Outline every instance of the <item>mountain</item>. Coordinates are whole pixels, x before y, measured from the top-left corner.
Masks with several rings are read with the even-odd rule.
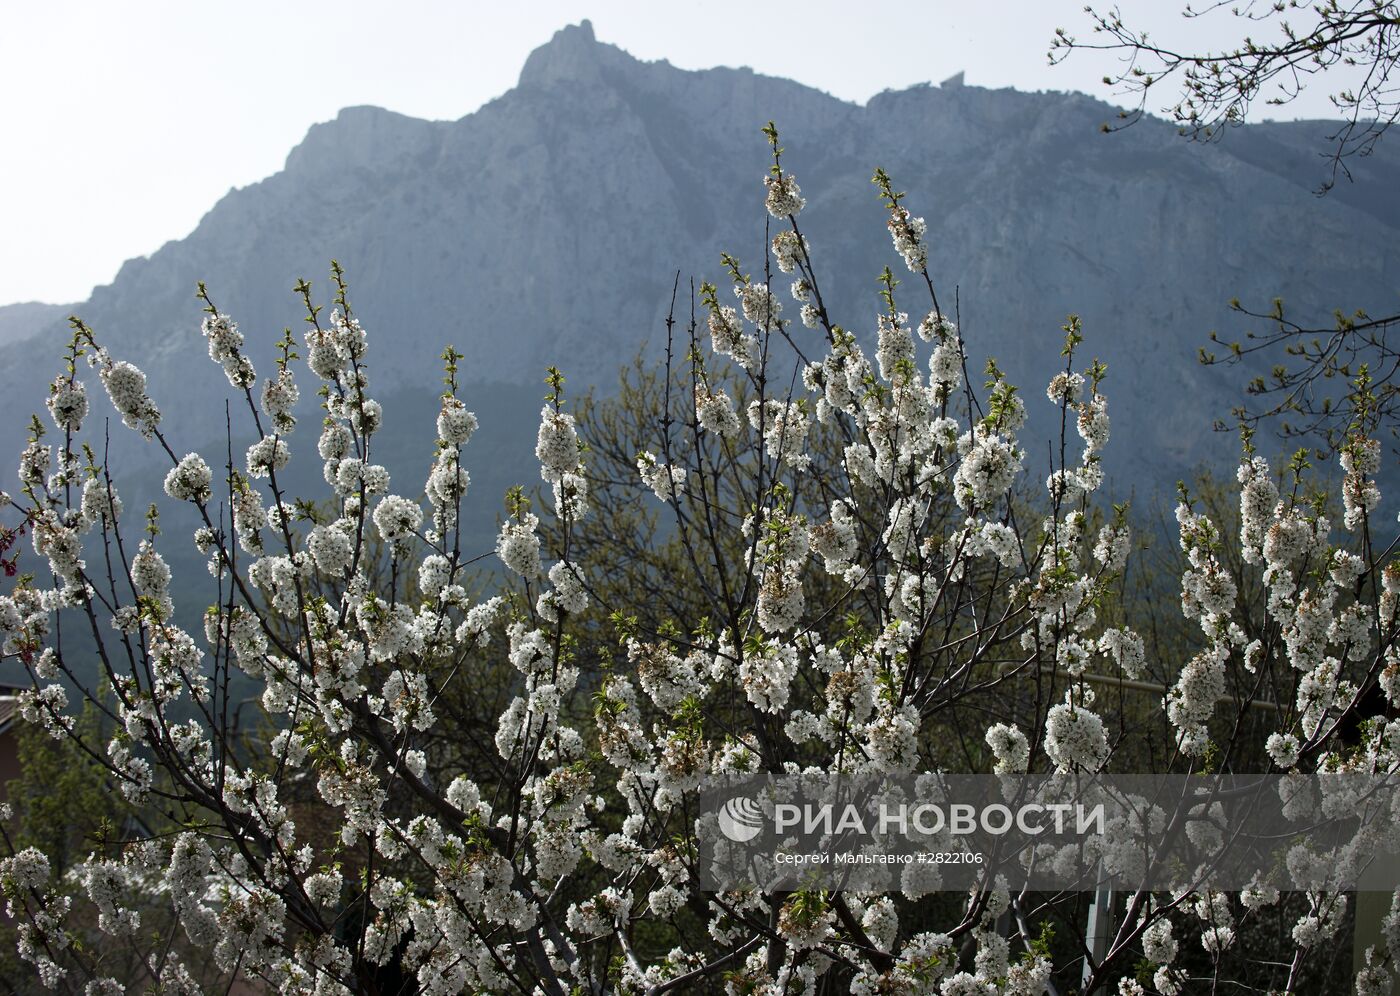
[[[71,306],[32,302],[25,302],[0,306],[0,344],[8,344],[29,339],[61,322],[71,311]]]
[[[1172,482],[1198,463],[1232,460],[1235,444],[1209,427],[1240,398],[1241,371],[1199,368],[1195,353],[1212,329],[1238,330],[1229,299],[1264,305],[1281,295],[1298,314],[1325,322],[1333,308],[1395,309],[1400,262],[1397,143],[1386,141],[1326,198],[1312,193],[1325,172],[1326,123],[1265,124],[1233,129],[1219,144],[1188,144],[1169,125],[1150,119],[1113,136],[1098,131],[1115,110],[1084,95],[980,89],[960,82],[881,93],[862,106],[746,69],[691,71],[640,61],[597,39],[585,22],[564,29],[530,56],[514,89],[456,122],[427,122],[371,107],[354,107],[311,129],[278,174],[221,198],[189,237],[124,265],[114,281],[74,308],[114,352],[141,364],[182,448],[222,446],[227,383],[205,355],[194,288],[199,279],[247,333],[260,371],[270,370],[279,331],[302,326],[292,282],[306,275],[324,303],[329,259],[345,264],[356,311],[371,336],[372,389],[386,397],[423,397],[420,451],[398,457],[417,487],[430,450],[431,397],[439,388],[438,355],[447,342],[460,349],[468,404],[478,383],[516,402],[505,421],[533,417],[546,365],[561,366],[573,387],[612,384],[617,368],[642,348],[657,348],[675,274],[725,283],[718,254],[731,251],[751,273],[763,270],[762,179],[770,158],[759,127],[773,118],[809,205],[802,217],[830,309],[840,323],[873,338],[878,271],[887,264],[901,273],[869,175],[883,166],[929,223],[930,265],[945,305],[956,301],[973,358],[992,356],[1022,389],[1032,413],[1049,414],[1042,386],[1059,363],[1060,325],[1069,311],[1083,315],[1089,356],[1105,359],[1114,429],[1107,466],[1119,481]],[[41,405],[58,317],[26,341],[0,345],[0,452],[18,454],[28,414]],[[113,451],[134,468],[144,452],[114,430]],[[1047,449],[1028,435],[1029,466],[1043,474]],[[518,479],[534,479],[527,439],[519,448]],[[925,310],[909,280],[900,293],[912,313]]]

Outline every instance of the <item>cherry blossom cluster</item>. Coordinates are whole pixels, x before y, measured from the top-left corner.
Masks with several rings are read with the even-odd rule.
[[[884,267],[878,311],[858,329],[835,324],[798,217],[806,204],[769,127],[774,161],[761,195],[776,231],[756,275],[723,257],[733,297],[707,282],[666,384],[683,383],[616,475],[593,468],[588,422],[567,404],[555,369],[535,440],[540,483],[508,492],[493,551],[466,550],[461,506],[471,484],[463,453],[479,424],[459,389],[459,353],[450,348],[423,481],[397,485],[378,458],[384,409],[370,394],[370,335],[355,315],[338,265],[329,312],[301,282],[306,326],[260,383],[237,326],[201,288],[207,349],[246,409],[252,444],[239,455],[179,454],[136,366],[111,357],[81,322],[47,405],[57,447],[36,432],[19,465],[34,555],[47,570],[0,597],[2,649],[34,678],[22,714],[57,738],[80,738],[69,693],[78,688],[106,720],[102,741],[82,745],[152,832],[93,854],[63,881],[32,848],[0,858],[0,885],[21,928],[20,952],[44,985],[106,994],[134,984],[194,992],[199,972],[249,976],[282,993],[373,992],[392,971],[425,992],[734,993],[1037,994],[1049,991],[1067,960],[1034,930],[1031,898],[991,879],[961,898],[946,924],[928,930],[937,870],[911,872],[900,893],[700,889],[699,845],[715,821],[694,806],[705,779],[727,774],[1082,773],[1112,769],[1124,736],[1121,694],[1147,688],[1171,732],[1172,763],[1195,766],[1218,753],[1225,704],[1289,690],[1264,751],[1284,771],[1381,770],[1400,761],[1400,721],[1363,723],[1357,749],[1337,751],[1338,727],[1373,687],[1400,707],[1400,652],[1394,648],[1400,574],[1363,543],[1334,543],[1328,518],[1252,453],[1241,466],[1239,550],[1268,604],[1250,608],[1221,528],[1184,496],[1176,515],[1182,553],[1181,612],[1200,632],[1201,650],[1186,661],[1156,662],[1115,604],[1134,545],[1125,512],[1101,501],[1110,419],[1102,364],[1082,366],[1079,320],[1065,322],[1062,371],[1028,400],[991,361],[979,391],[960,322],[942,310],[928,266],[928,226],[877,171],[894,248],[912,275],[907,289]],[[1089,985],[1145,993],[1134,966],[1147,961],[1156,993],[1190,992],[1182,932],[1215,960],[1236,946],[1249,913],[1281,901],[1264,881],[1240,898],[1206,891],[1128,897],[1109,948],[1089,961]],[[192,538],[219,596],[195,623],[158,514],[134,526],[107,468],[80,445],[90,413],[79,358],[89,361],[117,413],[168,458],[163,493],[199,520]],[[615,550],[586,542],[603,494],[664,521],[677,568],[621,594],[600,584]],[[139,980],[116,980],[65,932],[77,904],[108,943],[144,944],[157,911],[177,926]],[[1379,443],[1361,430],[1342,455],[1344,526],[1362,538],[1379,512]],[[1337,934],[1345,908],[1319,885],[1290,929],[1298,965]],[[288,466],[311,457],[294,443],[316,397],[322,500],[287,494]],[[268,736],[236,739],[229,677],[255,687]],[[1400,948],[1400,911],[1357,981],[1359,992],[1381,992]],[[1395,843],[1372,835],[1335,854],[1291,853],[1294,874]],[[790,275],[803,326],[785,319],[771,267]],[[491,552],[498,571],[484,582],[468,565]],[[1047,449],[1026,427],[1059,421]],[[1110,840],[1099,844],[1106,864],[1129,860]],[[65,628],[97,648],[82,656]]]

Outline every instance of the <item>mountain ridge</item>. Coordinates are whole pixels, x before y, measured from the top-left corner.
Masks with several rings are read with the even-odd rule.
[[[1231,330],[1230,297],[1261,303],[1280,295],[1323,322],[1333,307],[1394,308],[1400,197],[1389,192],[1398,159],[1383,147],[1356,168],[1357,182],[1319,200],[1306,141],[1322,124],[1246,126],[1217,145],[1189,145],[1164,123],[1146,120],[1116,136],[1097,133],[1113,109],[1085,95],[928,85],[878,94],[862,105],[742,68],[690,70],[639,60],[597,39],[586,22],[564,28],[527,58],[516,87],[456,121],[424,121],[378,108],[354,106],[311,128],[278,173],[221,197],[189,236],[124,265],[114,281],[74,308],[110,348],[147,369],[153,395],[199,446],[221,434],[227,384],[203,353],[194,283],[205,279],[218,305],[242,324],[259,371],[268,371],[280,329],[302,325],[291,283],[310,275],[323,302],[327,261],[338,258],[349,271],[352,303],[371,334],[372,390],[437,389],[436,356],[449,341],[463,352],[466,381],[537,384],[546,365],[560,365],[573,383],[605,386],[638,349],[656,346],[675,274],[721,282],[720,249],[737,254],[748,272],[763,272],[762,186],[769,154],[757,128],[775,119],[809,205],[802,217],[828,301],[841,324],[872,335],[879,267],[898,267],[868,178],[875,165],[886,167],[930,225],[931,271],[946,299],[959,299],[973,359],[995,354],[1037,412],[1040,385],[1058,363],[1057,326],[1069,310],[1085,316],[1088,355],[1103,354],[1112,369],[1107,387],[1120,438],[1109,446],[1109,468],[1127,479],[1173,480],[1198,461],[1217,462],[1231,449],[1208,425],[1239,399],[1240,371],[1200,371],[1193,357],[1211,329]],[[0,440],[14,458],[24,440],[15,430],[43,401],[31,354],[62,327],[52,321],[27,342],[0,346]],[[140,451],[120,441],[113,452],[134,461]]]

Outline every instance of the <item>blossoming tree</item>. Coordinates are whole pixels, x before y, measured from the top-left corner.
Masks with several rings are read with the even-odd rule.
[[[1132,548],[1125,513],[1098,503],[1109,424],[1103,365],[1081,363],[1078,320],[1064,326],[1064,367],[1038,402],[1060,419],[1044,493],[1025,487],[1027,400],[990,364],[985,391],[973,385],[957,317],[942,308],[927,262],[928,227],[882,171],[875,178],[908,287],[883,270],[873,356],[829,310],[799,218],[805,203],[770,125],[773,166],[765,181],[770,248],[759,280],[725,256],[729,292],[705,283],[688,329],[671,322],[664,389],[629,480],[595,466],[555,372],[538,431],[541,497],[511,492],[495,551],[502,570],[481,593],[459,534],[475,417],[459,395],[452,349],[421,500],[374,461],[383,412],[370,393],[369,346],[338,266],[328,315],[304,281],[305,336],[284,338],[275,371],[259,378],[235,323],[204,292],[203,334],[258,438],[241,459],[181,453],[138,367],[109,353],[80,321],[48,404],[55,444],[37,421],[13,504],[49,577],[25,577],[0,602],[5,651],[34,678],[23,712],[57,737],[74,737],[134,814],[122,832],[61,880],[35,848],[9,854],[0,875],[25,958],[44,987],[90,993],[223,990],[236,975],[280,992],[886,993],[1188,992],[1210,978],[1294,990],[1328,974],[1328,943],[1344,920],[1344,896],[1275,890],[1120,895],[1098,944],[1083,932],[1084,896],[986,888],[940,894],[936,870],[914,870],[896,893],[700,889],[695,792],[714,773],[1141,770],[1391,768],[1400,736],[1384,714],[1400,691],[1394,636],[1400,572],[1373,534],[1378,453],[1363,405],[1344,456],[1343,540],[1300,483],[1281,489],[1266,460],[1250,453],[1240,468],[1243,567],[1226,558],[1220,529],[1183,500],[1181,610],[1200,628],[1201,651],[1186,661],[1150,661],[1114,597]],[[167,537],[124,507],[89,414],[84,363],[125,423],[169,458],[164,491],[199,517],[193,540],[218,588],[199,632],[178,625]],[[609,531],[589,528],[608,491],[653,502],[674,556],[643,567],[675,600],[641,605],[626,585],[606,584]],[[307,377],[321,399],[324,500],[310,504],[283,490]],[[270,732],[260,739],[236,728],[233,678],[256,682]],[[1355,983],[1361,992],[1383,992],[1400,940],[1394,928]],[[111,737],[95,743],[72,718],[76,693],[106,716]],[[140,955],[136,977],[113,978],[103,951],[117,944]],[[1267,606],[1239,605],[1240,571],[1262,572]],[[488,687],[505,693],[484,743],[474,718]],[[790,275],[799,321],[786,319],[773,268]],[[1276,965],[1249,975],[1242,962],[1263,947]],[[1249,703],[1275,702],[1264,737]],[[1380,691],[1375,718],[1343,728]],[[178,926],[152,936],[157,907]]]

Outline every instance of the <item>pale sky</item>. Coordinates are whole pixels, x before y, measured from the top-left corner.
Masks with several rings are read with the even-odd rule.
[[[0,7],[0,102],[4,144],[0,156],[0,304],[28,300],[73,303],[114,277],[121,263],[188,234],[221,195],[276,172],[311,124],[330,119],[345,105],[372,104],[426,119],[457,119],[512,87],[528,54],[565,24],[591,18],[597,37],[646,60],[666,59],[678,67],[745,66],[813,86],[852,101],[965,71],[969,85],[1081,91],[1109,99],[1102,77],[1113,70],[1112,55],[1084,52],[1051,69],[1045,56],[1055,27],[1089,35],[1081,0],[1001,0],[997,3],[889,0],[871,8],[845,0],[786,0],[782,2],[564,2],[560,0],[496,3],[360,0],[245,0],[229,2],[11,0]],[[1119,0],[1126,21],[1150,26],[1163,41],[1201,37],[1203,25],[1183,26],[1174,0]],[[1319,88],[1278,116],[1329,117],[1325,91]]]

